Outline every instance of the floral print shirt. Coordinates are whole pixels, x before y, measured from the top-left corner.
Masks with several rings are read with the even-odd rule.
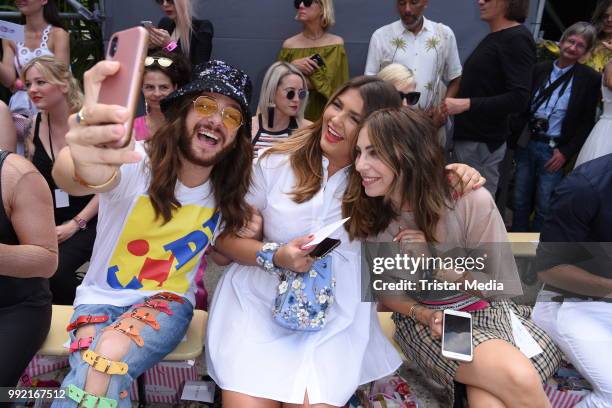
[[[417,85],[417,91],[421,92],[419,106],[425,109],[438,104],[445,95],[447,83],[461,76],[462,69],[455,37],[453,31],[446,25],[433,22],[424,18],[423,29],[416,35],[406,29],[400,20],[380,28],[374,32],[370,42],[365,71],[365,75],[375,75],[383,68],[393,62],[401,63],[413,71],[416,77]]]

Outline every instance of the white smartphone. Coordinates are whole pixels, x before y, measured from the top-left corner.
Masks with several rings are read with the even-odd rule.
[[[442,355],[447,358],[467,362],[471,362],[473,358],[472,327],[472,317],[470,313],[452,310],[444,310],[442,337]]]

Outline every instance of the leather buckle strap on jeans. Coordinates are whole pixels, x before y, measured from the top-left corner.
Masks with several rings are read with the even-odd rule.
[[[98,397],[88,393],[74,385],[70,384],[68,387],[68,397],[79,405],[85,408],[117,408],[117,401],[108,398],[102,397]]]
[[[94,339],[93,337],[83,337],[85,338],[81,338],[77,339],[71,343],[70,348],[70,352],[74,352],[85,349],[89,348]]]
[[[72,322],[67,326],[67,331],[69,332],[82,326],[87,324],[96,323],[101,323],[105,322],[109,320],[109,316],[105,315],[98,316],[90,315],[82,315]]]
[[[158,330],[160,329],[160,326],[155,317],[155,316],[148,311],[144,309],[136,309],[132,311],[127,313],[126,313],[121,316],[123,318],[132,318],[145,323],[153,328],[153,329]]]
[[[127,374],[128,370],[128,366],[126,362],[121,362],[113,361],[104,357],[92,350],[86,350],[82,355],[82,359],[93,368],[97,371],[105,374],[112,375],[123,375]]]
[[[103,329],[105,331],[111,330],[115,330],[120,332],[127,336],[133,341],[140,347],[144,346],[144,339],[140,336],[138,328],[136,326],[129,324],[129,322],[125,320],[121,320]]]
[[[160,299],[168,301],[172,301],[177,302],[182,304],[184,303],[184,299],[180,296],[173,293],[167,292],[160,292],[150,297],[151,300]]]
[[[556,138],[548,136],[534,135],[532,133],[530,140],[534,141],[543,142],[549,145],[553,149],[557,147],[558,145],[558,138]]]
[[[151,308],[164,313],[168,315],[173,315],[173,311],[168,307],[168,303],[164,301],[160,300],[158,300],[146,299],[144,303],[142,303],[134,305],[135,308],[142,307],[146,307]]]

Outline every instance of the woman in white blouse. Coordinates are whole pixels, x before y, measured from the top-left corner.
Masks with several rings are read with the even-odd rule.
[[[272,308],[277,292],[278,278],[257,265],[256,254],[265,245],[261,241],[231,237],[218,240],[215,247],[241,264],[234,264],[225,272],[218,285],[211,308],[207,332],[207,366],[212,377],[223,390],[224,407],[278,407],[280,401],[287,407],[311,403],[320,406],[343,406],[359,384],[368,382],[394,372],[402,361],[380,329],[372,304],[361,303],[361,289],[359,281],[359,242],[350,242],[344,230],[339,230],[334,236],[343,242],[331,256],[336,285],[335,301],[330,308],[327,324],[322,330],[313,332],[295,331],[281,327],[272,318]],[[341,218],[341,198],[346,186],[348,168],[351,164],[350,146],[357,126],[367,114],[379,108],[400,105],[399,96],[392,86],[376,78],[357,77],[341,87],[329,101],[319,121],[269,150],[255,165],[252,188],[246,200],[261,213],[264,219],[263,242],[288,242],[275,253],[274,264],[295,271],[307,271],[312,263],[308,250],[300,248],[310,240],[307,235]],[[377,361],[375,365],[363,364],[367,361]]]

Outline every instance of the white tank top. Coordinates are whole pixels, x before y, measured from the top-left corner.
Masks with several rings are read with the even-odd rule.
[[[48,49],[48,45],[49,35],[53,25],[48,25],[43,31],[40,44],[37,49],[31,50],[25,46],[24,42],[17,42],[17,50],[15,58],[15,66],[18,72],[20,72],[22,67],[30,61],[35,58],[43,56],[53,56],[54,54]]]
[[[29,62],[35,58],[43,56],[55,56],[49,49],[48,46],[49,35],[53,25],[49,25],[42,31],[41,41],[37,49],[31,50],[25,46],[24,42],[17,42],[17,50],[14,61],[15,68],[19,77],[22,68]],[[25,90],[21,89],[22,90],[16,90],[9,101],[9,108],[12,113],[17,113],[29,117],[37,113],[37,109],[30,100]]]

